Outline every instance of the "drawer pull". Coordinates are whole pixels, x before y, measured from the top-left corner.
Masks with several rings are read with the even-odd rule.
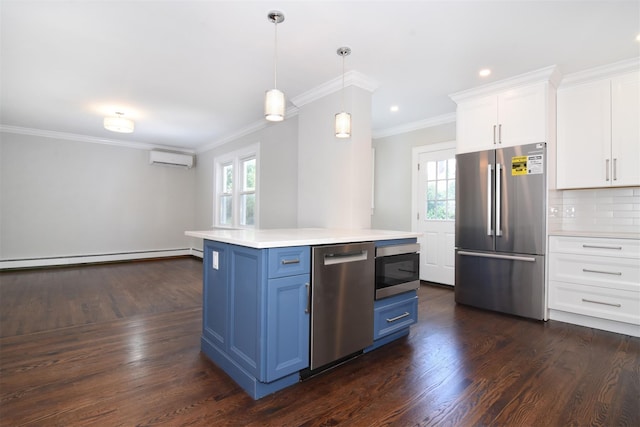
[[[298,259],[283,259],[281,262],[282,265],[299,264],[300,262],[300,260]]]
[[[392,323],[396,321],[409,316],[411,314],[408,312],[406,312],[398,316],[392,318],[388,318],[385,320],[389,323]]]
[[[601,271],[597,270],[585,269],[583,267],[582,271],[586,273],[595,273],[604,274],[621,276],[622,274],[622,272],[615,272]]]
[[[598,249],[607,249],[618,250],[622,250],[622,246],[610,246],[596,245],[592,245],[582,244],[583,248]]]
[[[592,303],[610,306],[617,307],[621,307],[621,304],[616,304],[598,301],[586,299],[583,298],[582,300],[583,302]]]

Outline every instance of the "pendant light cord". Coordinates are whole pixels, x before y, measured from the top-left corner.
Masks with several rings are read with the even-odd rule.
[[[343,61],[342,68],[342,109],[343,113],[345,110],[344,104],[345,105],[344,99],[345,97],[344,91],[345,93],[345,56],[343,53],[342,58],[342,63]]]
[[[275,40],[274,44],[275,48],[274,49],[274,89],[277,89],[277,49],[278,45],[277,40],[277,22],[274,22],[275,29],[274,30],[274,40]]]

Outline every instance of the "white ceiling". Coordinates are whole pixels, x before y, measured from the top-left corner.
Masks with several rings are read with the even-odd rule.
[[[1,70],[0,124],[4,126],[58,132],[135,143],[155,144],[198,151],[262,124],[264,91],[273,87],[274,25],[267,20],[269,10],[284,12],[286,20],[278,26],[278,87],[291,99],[341,76],[342,62],[335,50],[342,45],[353,48],[346,60],[346,71],[355,70],[380,83],[373,95],[373,134],[456,111],[448,94],[555,64],[563,74],[640,56],[640,1],[634,1],[191,1],[116,1],[0,0]],[[122,110],[137,123],[135,133],[124,135],[102,129],[103,116]],[[485,79],[478,76],[479,68],[490,67],[494,73]],[[394,114],[388,110],[394,103],[401,109]]]

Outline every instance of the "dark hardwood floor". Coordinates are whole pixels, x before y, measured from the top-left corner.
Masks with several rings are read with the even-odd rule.
[[[451,288],[423,285],[419,291],[419,322],[407,337],[315,377],[255,402],[198,350],[201,325],[201,262],[190,257],[169,260],[6,272],[0,274],[0,426],[68,426],[198,425],[216,426],[487,426],[640,426],[640,339],[556,322],[537,322],[455,305]]]

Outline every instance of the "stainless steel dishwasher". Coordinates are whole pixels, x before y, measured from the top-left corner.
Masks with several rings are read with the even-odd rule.
[[[373,344],[373,324],[375,284],[375,248],[372,242],[337,245],[317,246],[312,249],[311,332],[310,370],[314,370],[337,361],[360,351]]]

